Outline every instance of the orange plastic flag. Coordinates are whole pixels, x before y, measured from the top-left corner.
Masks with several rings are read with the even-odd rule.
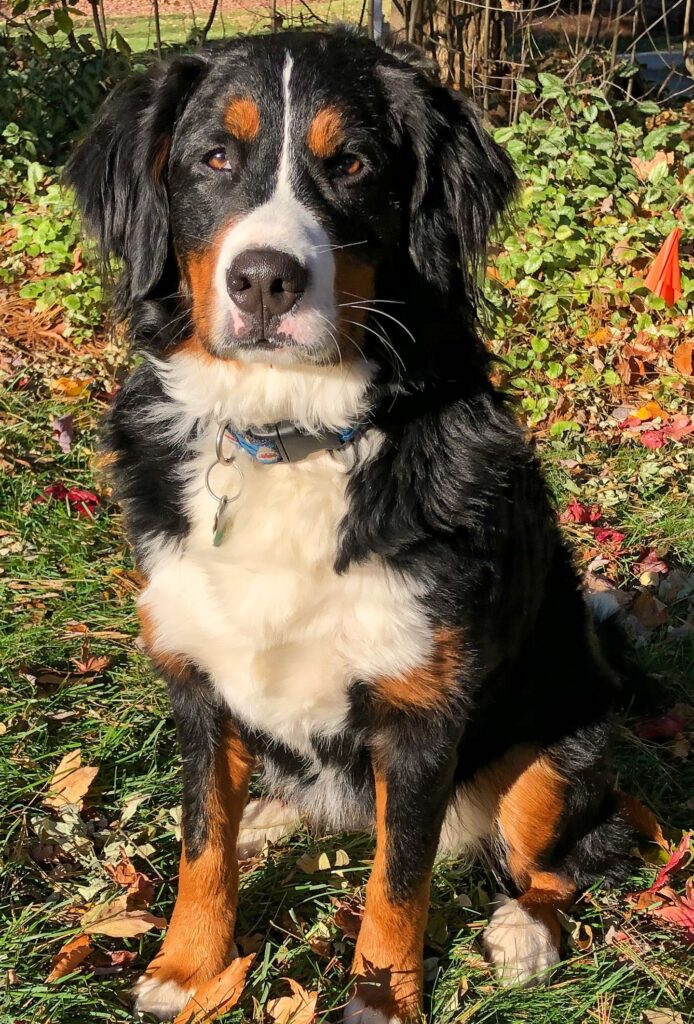
[[[661,247],[645,280],[645,285],[653,292],[671,305],[678,301],[682,296],[679,260],[679,242],[682,231],[676,227],[669,235]]]

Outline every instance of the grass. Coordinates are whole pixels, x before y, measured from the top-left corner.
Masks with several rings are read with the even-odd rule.
[[[0,801],[3,807],[1,963],[13,971],[0,1021],[83,1023],[133,1020],[126,990],[156,949],[160,938],[154,931],[138,939],[102,940],[103,949],[125,948],[138,954],[134,969],[106,978],[84,969],[54,985],[44,983],[52,955],[76,931],[82,910],[110,892],[102,863],[122,845],[157,885],[153,908],[167,916],[172,906],[178,851],[175,810],[179,800],[178,759],[165,693],[136,647],[133,564],[122,540],[120,515],[93,474],[96,423],[105,406],[97,394],[60,402],[48,385],[56,376],[86,376],[97,366],[65,349],[33,358],[28,353],[3,396],[5,471],[2,477],[2,542],[5,558],[0,597],[6,612],[2,638]],[[675,937],[629,915],[624,893],[644,886],[653,875],[644,867],[621,890],[589,894],[572,914],[593,932],[593,944],[588,951],[571,950],[550,988],[527,991],[499,990],[480,955],[479,939],[495,882],[483,869],[449,862],[436,868],[427,951],[428,1011],[435,1024],[490,1021],[547,1024],[590,1021],[633,1022],[647,1009],[671,1006],[690,1020],[692,967]],[[318,841],[303,833],[275,848],[243,878],[239,935],[259,935],[260,948],[247,993],[231,1020],[261,1019],[265,1000],[284,991],[282,978],[290,976],[319,991],[323,1013],[343,1001],[352,944],[333,925],[334,899],[361,898],[373,849],[367,836],[337,836]],[[628,789],[645,799],[671,826],[691,824],[692,768],[675,763],[662,747],[639,740],[625,724],[618,749],[618,771]],[[612,513],[635,540],[668,538],[681,558],[691,556],[694,545],[694,513],[666,491],[656,500],[633,493],[625,482],[625,494]],[[79,745],[85,763],[100,767],[81,825],[58,832],[40,798],[61,756]],[[600,452],[583,443],[547,442],[542,450],[559,503],[571,496],[562,462],[577,457],[593,468],[581,485],[588,497],[607,467],[617,481],[635,480],[653,453]],[[644,650],[644,660],[666,677],[667,705],[685,700],[694,652],[691,639],[662,637]],[[69,514],[64,503],[37,501],[44,487],[58,480],[99,491],[104,502],[94,519]],[[305,874],[296,864],[301,854],[318,850],[331,854],[346,849],[350,864],[342,870]],[[70,411],[79,424],[72,452],[63,455],[51,437],[49,421]],[[92,678],[73,672],[86,642],[93,657],[108,656],[110,667]],[[146,797],[126,824],[119,824],[124,802],[135,794]],[[604,937],[613,923],[630,941],[607,946]]]
[[[279,7],[285,28],[324,22],[358,24],[363,16],[361,0],[317,0],[306,5],[297,0]],[[252,2],[242,7],[219,11],[208,37],[210,41],[267,30],[271,24],[269,5]],[[150,15],[109,17],[107,23],[108,33],[118,32],[136,53],[153,50],[156,40],[154,18]],[[163,43],[171,46],[183,44],[193,32],[202,30],[207,14],[190,10],[179,14],[164,14],[160,16],[160,30]],[[88,34],[95,47],[98,43],[91,18],[74,18],[75,35]]]

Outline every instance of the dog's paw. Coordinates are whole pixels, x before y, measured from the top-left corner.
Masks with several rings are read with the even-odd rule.
[[[191,988],[185,988],[172,979],[166,980],[161,980],[154,975],[143,974],[136,983],[133,990],[135,998],[135,1011],[140,1014],[150,1014],[161,1020],[168,1020],[176,1016],[189,1001],[195,990]]]
[[[551,968],[560,960],[559,952],[547,926],[527,912],[517,901],[504,896],[497,896],[497,907],[483,935],[483,943],[487,958],[494,967],[500,982],[505,985],[520,985],[528,987],[546,982]]]
[[[362,998],[356,996],[348,1002],[343,1013],[343,1024],[404,1024],[403,1020],[398,1016],[390,1016],[382,1010],[374,1007],[368,1006]]]

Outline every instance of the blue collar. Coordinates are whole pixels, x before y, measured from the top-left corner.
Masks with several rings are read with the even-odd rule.
[[[368,425],[365,419],[352,428],[340,431],[324,431],[317,435],[305,433],[288,421],[282,421],[266,427],[252,427],[245,431],[237,431],[228,426],[225,431],[225,436],[257,461],[265,464],[288,463],[295,463],[316,452],[339,450],[351,442]]]

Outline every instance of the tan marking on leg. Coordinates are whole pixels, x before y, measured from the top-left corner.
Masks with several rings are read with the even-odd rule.
[[[387,789],[385,780],[375,771],[377,843],[375,861],[366,891],[366,907],[356,947],[353,971],[356,982],[356,998],[388,1017],[406,1021],[418,1019],[421,1001],[423,944],[428,912],[430,885],[430,871],[416,892],[405,902],[394,902],[390,895],[387,877],[388,830],[386,824]]]
[[[328,159],[336,154],[344,139],[344,131],[342,114],[337,107],[327,106],[317,112],[309,127],[307,135],[307,143],[310,151],[319,159]]]
[[[454,629],[438,629],[434,637],[434,648],[431,658],[427,663],[396,678],[384,677],[376,681],[375,692],[378,698],[386,703],[396,705],[400,708],[407,707],[422,711],[432,710],[445,704],[454,694],[457,687],[460,664],[460,634]]]
[[[256,103],[251,97],[236,97],[231,100],[226,109],[224,121],[226,129],[239,140],[245,142],[253,141],[260,131],[260,112]]]
[[[238,890],[238,865],[236,852],[240,821],[248,796],[248,784],[256,761],[230,726],[216,755],[214,775],[208,799],[208,839],[201,854],[189,861],[184,844],[181,858],[177,899],[161,950],[149,966],[145,976],[161,983],[173,981],[185,990],[192,990],[224,969],[235,954],[234,935]]]
[[[663,834],[661,826],[653,812],[632,795],[617,791],[617,798],[621,814],[624,820],[643,838],[660,846],[665,849],[669,849],[667,841]]]
[[[498,821],[501,834],[506,844],[508,865],[516,884],[523,889],[528,887],[531,874],[538,869],[542,856],[556,838],[563,812],[566,793],[566,783],[546,756],[540,755],[527,765],[503,793],[499,802]]]

